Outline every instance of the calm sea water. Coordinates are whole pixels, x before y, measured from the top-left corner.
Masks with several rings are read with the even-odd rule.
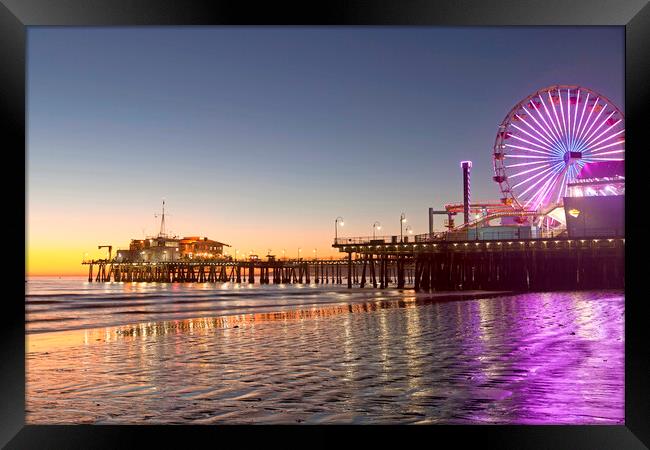
[[[223,284],[89,283],[81,279],[35,279],[26,282],[27,338],[27,423],[62,423],[483,423],[624,424],[624,294],[620,291],[533,293],[524,294],[466,293],[416,294],[411,290],[349,289],[337,286],[258,286]]]

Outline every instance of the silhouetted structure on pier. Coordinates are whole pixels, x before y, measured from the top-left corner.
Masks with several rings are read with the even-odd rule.
[[[450,234],[417,236],[414,243],[396,243],[392,236],[380,238],[338,238],[332,246],[348,254],[348,261],[362,261],[361,288],[366,284],[366,265],[370,272],[373,286],[385,287],[393,283],[399,288],[405,287],[408,269],[412,269],[413,288],[419,292],[461,290],[467,289],[533,291],[614,288],[624,288],[624,249],[625,239],[612,237],[581,239],[570,239],[566,237],[526,239],[453,240]],[[375,265],[379,267],[377,284],[376,279]],[[347,287],[353,287],[350,278]]]
[[[207,260],[126,263],[107,259],[83,262],[89,266],[88,281],[109,282],[152,282],[175,283],[186,282],[211,283],[222,282],[276,284],[345,284],[349,286],[384,288],[392,286],[399,288],[412,287],[419,292],[466,290],[495,290],[534,291],[614,288],[624,288],[624,255],[625,239],[612,237],[581,239],[558,238],[469,240],[454,241],[447,235],[440,236],[427,234],[416,236],[415,242],[397,243],[392,236],[373,238],[338,238],[333,246],[348,255],[345,259],[315,260],[274,260],[221,261]]]

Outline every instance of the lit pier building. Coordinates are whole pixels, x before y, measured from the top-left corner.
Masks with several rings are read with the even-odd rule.
[[[158,237],[144,239],[132,239],[128,250],[117,250],[117,262],[154,262],[177,261],[199,259],[217,259],[223,256],[223,250],[224,246],[229,247],[229,245],[203,237],[194,236],[178,238]]]
[[[159,236],[142,239],[132,239],[128,250],[117,250],[116,262],[164,262],[217,259],[223,257],[223,246],[229,247],[229,245],[215,240],[211,240],[206,237],[192,236],[180,238],[176,236],[169,237],[165,231],[165,204],[163,200],[163,206]]]
[[[619,161],[586,164],[576,179],[567,185],[567,195],[564,199],[564,209],[568,236],[574,238],[586,237],[615,236],[624,235],[624,220],[625,186],[624,165],[623,161]]]

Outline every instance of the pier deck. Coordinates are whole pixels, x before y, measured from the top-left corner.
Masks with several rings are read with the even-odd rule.
[[[395,287],[400,288],[413,287],[417,292],[464,290],[470,289],[527,291],[624,288],[624,266],[625,238],[608,236],[573,239],[563,237],[516,239],[456,240],[431,234],[416,236],[412,242],[397,242],[394,236],[371,238],[337,238],[332,246],[346,255],[344,259],[291,259],[264,261],[201,260],[158,262],[119,262],[107,259],[84,261],[89,267],[88,281],[107,282],[158,282],[171,283],[190,282],[207,283],[222,282],[276,284],[347,284],[348,288],[372,286],[380,288]]]
[[[440,291],[464,289],[540,291],[555,290],[624,288],[624,260],[625,238],[606,234],[602,236],[576,239],[563,236],[532,238],[459,239],[454,235],[433,233],[415,236],[412,241],[398,241],[397,236],[342,238],[336,239],[333,246],[341,252],[347,253],[350,261],[353,255],[365,262],[363,266],[370,265],[373,271],[375,262],[379,264],[380,287],[385,287],[392,282],[387,267],[393,265],[397,268],[396,287],[405,287],[403,273],[406,264],[413,264],[413,286],[416,291]],[[359,285],[364,286],[364,276]]]

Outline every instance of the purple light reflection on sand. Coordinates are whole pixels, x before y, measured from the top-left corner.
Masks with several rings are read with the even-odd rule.
[[[28,355],[28,423],[44,423],[78,421],[96,423],[142,423],[145,416],[150,423],[273,423],[304,423],[480,423],[546,424],[623,423],[624,411],[623,319],[624,301],[622,292],[540,293],[465,300],[438,300],[433,296],[404,292],[400,298],[373,297],[365,303],[306,305],[297,309],[259,314],[147,323],[139,326],[124,326],[100,339],[90,330],[86,341],[72,347],[50,348],[46,356],[37,349]],[[131,374],[116,378],[115,373]]]

